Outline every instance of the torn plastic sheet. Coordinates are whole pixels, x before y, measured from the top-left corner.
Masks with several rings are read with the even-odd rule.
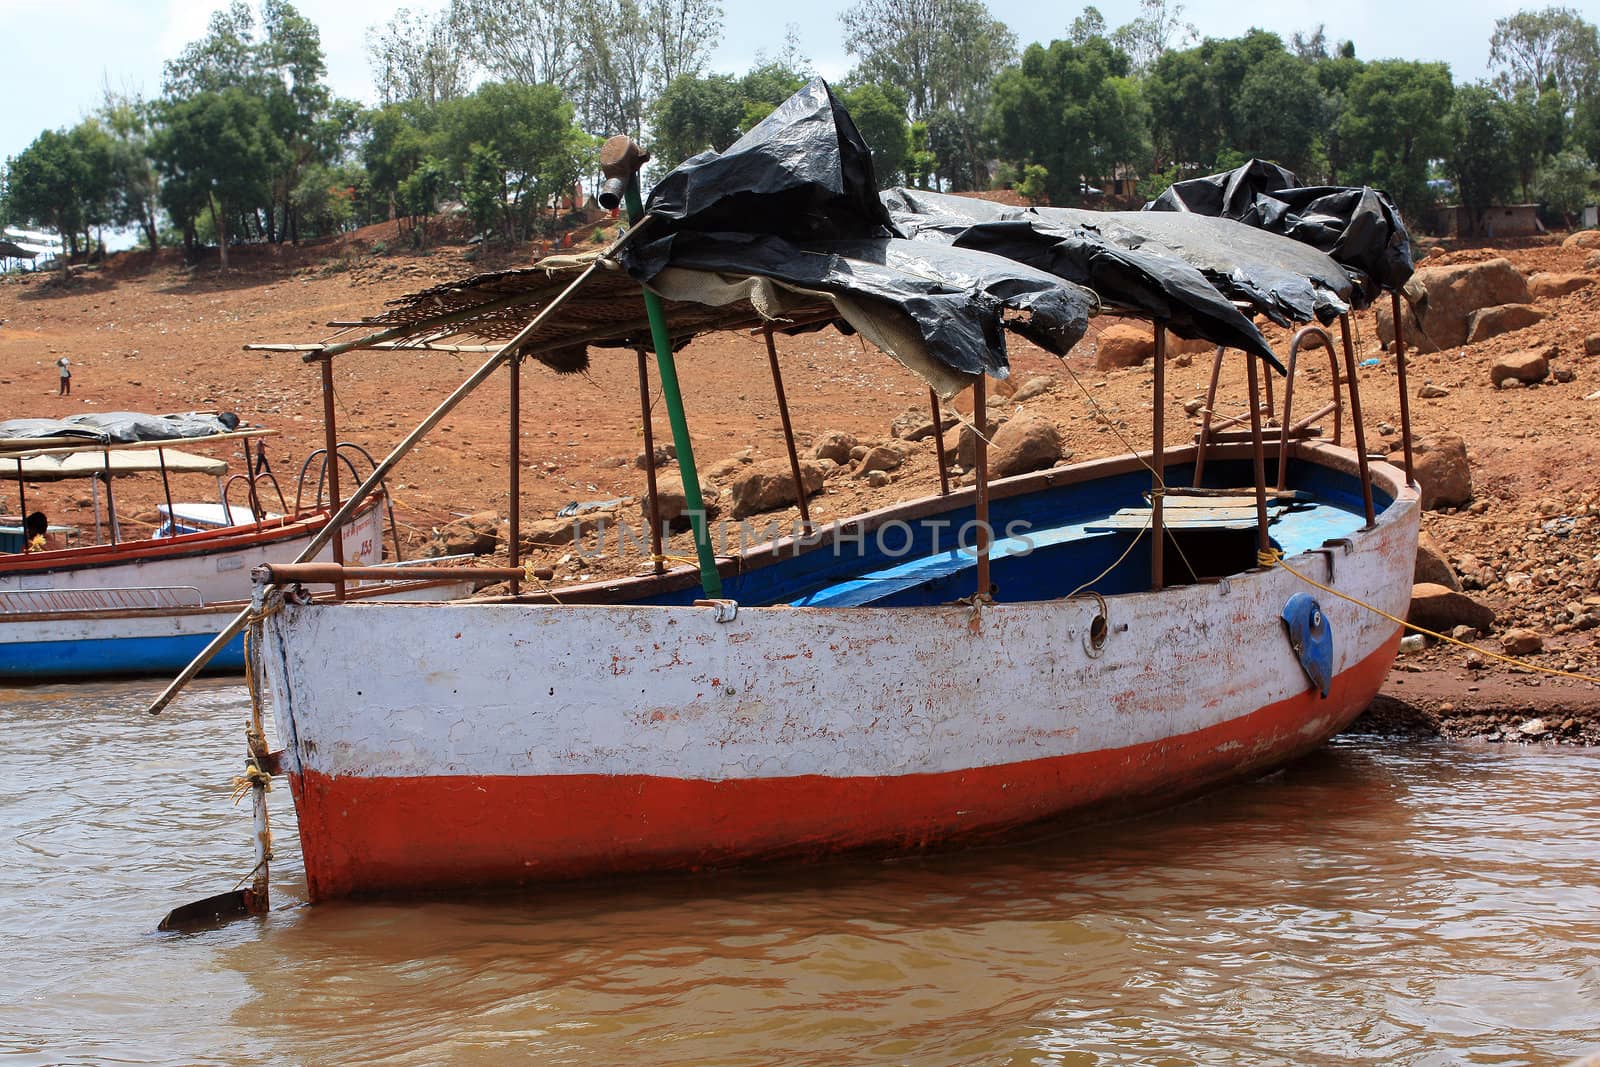
[[[1278,362],[1256,326],[1196,268],[1181,259],[1118,246],[1090,226],[1069,224],[1028,209],[1008,208],[975,198],[897,189],[882,194],[898,227],[920,241],[954,242],[956,246],[992,253],[1045,271],[1094,291],[1108,307],[1157,321],[1181,336],[1199,339],[1257,354],[1278,367]]]
[[[1234,170],[1178,182],[1144,208],[1148,211],[1174,211],[1229,218],[1254,227],[1284,235],[1325,252],[1341,264],[1362,274],[1355,299],[1362,307],[1371,302],[1378,287],[1399,290],[1414,271],[1409,236],[1400,213],[1387,194],[1370,187],[1303,186],[1292,172],[1266,161],[1255,159]]]
[[[1291,239],[1224,218],[1166,212],[1097,212],[1073,209],[1043,208],[1035,210],[1048,220],[1091,230],[1118,247],[1177,258],[1196,268],[1225,296],[1243,303],[1281,325],[1319,321],[1328,324],[1350,309],[1354,284],[1348,272],[1327,255]]]
[[[772,235],[736,233],[679,233],[635,249],[639,268],[663,296],[682,300],[684,295],[656,282],[669,267],[715,274],[736,287],[740,278],[765,277],[792,291],[828,295],[845,320],[948,396],[978,373],[1007,376],[1004,331],[1010,329],[1057,355],[1064,355],[1083,335],[1099,302],[1093,293],[1040,270],[996,256],[923,242],[886,238],[793,243]],[[954,374],[930,374],[929,363],[941,364]],[[849,308],[867,309],[853,319]],[[892,315],[894,329],[882,325]]]
[[[705,152],[681,163],[652,190],[645,210],[657,218],[654,229],[771,234],[798,241],[897,236],[878,196],[870,151],[850,117],[822,78],[814,79],[723,152]]]
[[[0,422],[0,439],[26,439],[56,437],[74,437],[98,444],[148,442],[204,437],[234,431],[241,423],[234,413],[193,413],[154,415],[132,412],[105,412],[74,415],[60,420],[40,418],[19,419]]]

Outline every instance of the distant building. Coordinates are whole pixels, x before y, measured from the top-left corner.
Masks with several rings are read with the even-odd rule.
[[[54,265],[53,261],[64,253],[64,244],[60,237],[43,232],[7,227],[0,231],[0,269],[11,270],[45,269]]]
[[[1483,212],[1481,225],[1474,226],[1471,210],[1461,205],[1447,205],[1437,208],[1432,215],[1432,230],[1439,236],[1500,238],[1534,236],[1548,232],[1537,217],[1539,204],[1493,205]]]

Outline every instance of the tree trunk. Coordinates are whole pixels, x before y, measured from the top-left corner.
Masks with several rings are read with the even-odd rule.
[[[208,193],[218,234],[220,262],[221,269],[228,269],[228,247],[225,205],[214,196]]]

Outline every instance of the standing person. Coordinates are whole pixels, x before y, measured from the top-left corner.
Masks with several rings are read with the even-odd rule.
[[[70,396],[70,362],[67,356],[63,356],[56,361],[59,372],[59,396]]]

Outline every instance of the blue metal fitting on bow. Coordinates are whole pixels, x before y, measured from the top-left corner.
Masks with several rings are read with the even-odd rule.
[[[1284,607],[1282,615],[1291,647],[1309,679],[1324,698],[1328,696],[1333,666],[1333,637],[1329,623],[1316,600],[1307,593],[1295,593]]]

